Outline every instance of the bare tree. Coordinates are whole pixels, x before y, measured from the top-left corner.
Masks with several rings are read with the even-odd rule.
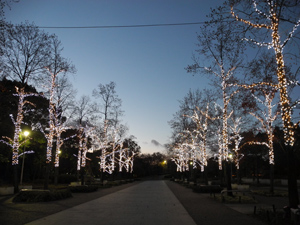
[[[4,40],[2,46],[2,56],[3,70],[6,76],[19,81],[24,85],[32,83],[37,77],[37,75],[43,72],[45,67],[49,65],[50,56],[51,52],[51,43],[53,36],[46,33],[33,24],[26,23],[17,25],[10,25],[5,29],[4,36]]]
[[[116,88],[116,86],[115,82],[109,82],[111,83],[105,85],[101,84],[98,85],[98,89],[94,89],[93,92],[93,96],[97,97],[95,98],[100,98],[101,102],[100,108],[101,106],[100,112],[104,117],[104,121],[108,121],[110,126],[111,125],[116,126],[120,121],[119,117],[123,115],[124,111],[122,110],[121,109],[122,102],[121,100],[116,93],[115,86]]]
[[[94,103],[92,102],[90,97],[86,95],[82,95],[79,99],[74,105],[72,112],[72,119],[73,119],[75,124],[80,126],[83,125],[89,121],[90,121],[93,119],[94,115],[97,111]]]

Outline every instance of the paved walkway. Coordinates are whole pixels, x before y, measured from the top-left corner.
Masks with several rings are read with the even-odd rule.
[[[252,217],[249,215],[253,214],[253,206],[246,204],[233,204],[229,205],[218,202],[213,199],[209,197],[209,194],[202,194],[194,192],[190,189],[171,181],[166,181],[168,186],[179,200],[197,224],[200,225],[232,224],[253,225],[262,225],[265,224]],[[240,210],[239,206],[240,206],[248,210]]]
[[[48,225],[53,224],[84,224],[127,225],[155,225],[171,224],[175,225],[179,224],[192,225],[196,224],[179,201],[166,185],[164,181],[146,181],[141,183],[119,191],[91,201],[57,213],[32,222],[27,224],[33,225],[46,224]]]
[[[168,224],[177,225],[199,225],[232,224],[255,225],[263,224],[249,216],[232,209],[207,197],[208,196],[194,193],[189,189],[183,187],[173,182],[167,181],[157,180],[155,181],[145,181],[129,187],[85,203],[73,207],[46,217],[27,223],[31,225],[70,224],[87,224],[124,225],[137,225],[141,224],[146,225],[164,225]]]

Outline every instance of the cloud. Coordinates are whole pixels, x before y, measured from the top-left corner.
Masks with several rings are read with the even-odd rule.
[[[162,145],[157,141],[153,139],[152,141],[151,139],[151,144],[155,145],[157,147],[161,147]]]

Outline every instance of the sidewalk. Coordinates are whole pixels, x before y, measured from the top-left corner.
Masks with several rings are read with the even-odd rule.
[[[228,224],[256,225],[261,225],[265,224],[248,215],[253,213],[253,206],[246,204],[225,204],[221,203],[209,198],[209,194],[202,194],[193,192],[192,190],[185,187],[174,182],[166,181],[168,186],[176,196],[194,220],[198,225],[205,225]]]
[[[133,186],[77,206],[71,208],[60,212],[29,223],[30,225],[49,224],[84,224],[127,225],[152,225],[169,224],[180,225],[184,224],[189,225],[194,225],[196,224],[172,192],[168,188],[164,181],[146,181]]]
[[[104,196],[88,202],[65,210],[29,223],[30,225],[47,224],[87,224],[136,225],[140,224],[147,225],[164,225],[168,224],[181,225],[193,225],[197,224],[202,225],[229,224],[258,225],[263,224],[253,218],[230,208],[213,200],[208,198],[207,195],[193,193],[192,191],[173,182],[158,180],[156,181],[146,181]]]

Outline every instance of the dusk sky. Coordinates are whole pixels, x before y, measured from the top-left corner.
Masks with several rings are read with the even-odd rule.
[[[74,29],[44,28],[46,32],[55,33],[61,41],[64,48],[63,56],[71,60],[78,72],[70,78],[77,92],[77,99],[84,94],[92,97],[92,90],[97,88],[98,84],[107,84],[111,81],[116,82],[116,92],[122,100],[122,109],[126,112],[121,122],[129,126],[128,135],[134,135],[142,149],[142,153],[162,152],[164,149],[162,145],[168,143],[171,132],[168,122],[172,119],[173,115],[179,108],[178,100],[182,99],[190,89],[194,90],[207,87],[207,79],[200,76],[193,76],[187,73],[184,68],[192,62],[191,58],[197,42],[197,35],[200,25],[188,25],[184,26],[169,26],[126,28],[82,29]],[[80,0],[20,0],[20,3],[11,3],[11,10],[6,9],[6,20],[15,24],[27,21],[41,27],[120,26],[148,24],[168,24],[202,22],[206,20],[206,15],[210,12],[210,8],[222,4],[222,0],[134,0],[90,0],[86,1]]]

